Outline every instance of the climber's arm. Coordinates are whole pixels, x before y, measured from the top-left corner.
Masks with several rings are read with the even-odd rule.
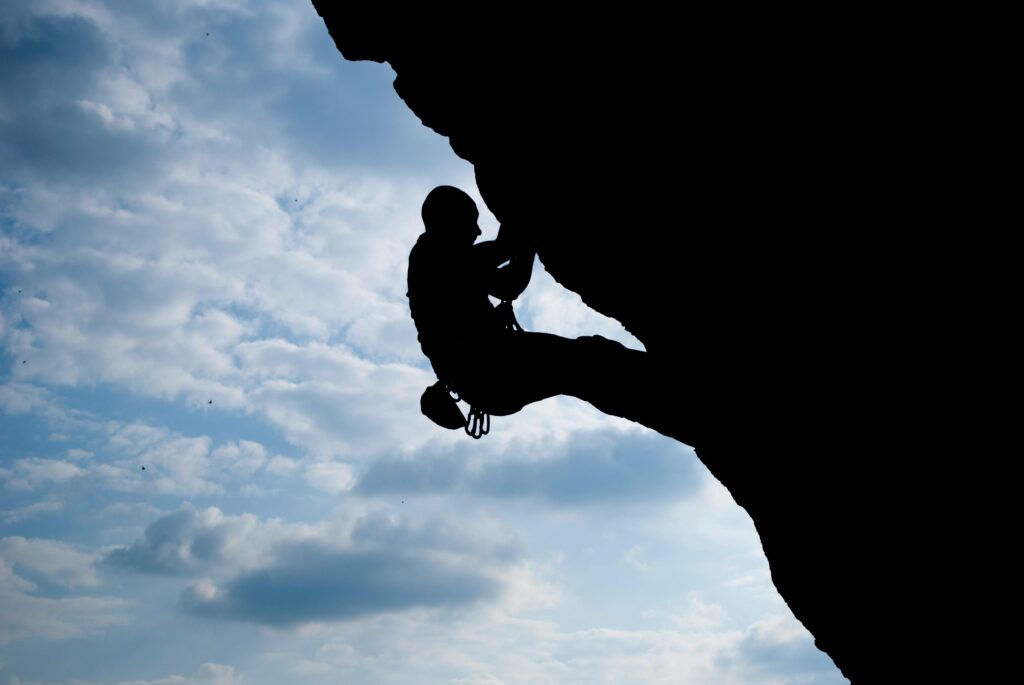
[[[521,232],[503,225],[496,240],[474,244],[475,259],[486,276],[488,293],[501,300],[514,300],[525,290],[532,274],[534,251],[526,246],[521,238]]]
[[[526,288],[531,278],[534,256],[532,251],[512,255],[507,264],[495,271],[488,287],[489,294],[503,301],[510,301],[516,299]]]

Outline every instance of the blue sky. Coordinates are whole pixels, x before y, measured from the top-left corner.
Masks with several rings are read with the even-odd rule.
[[[471,167],[419,123],[392,92],[389,66],[343,62],[312,7],[303,2],[18,0],[0,3],[0,609],[0,684],[208,685],[322,683],[493,685],[527,683],[834,685],[846,682],[776,595],[753,525],[687,447],[563,397],[494,421],[492,434],[479,442],[435,427],[418,413],[418,394],[434,379],[417,345],[405,298],[405,261],[420,227],[419,203],[435,184],[456,184],[476,196]],[[639,347],[619,326],[589,310],[538,268],[516,311],[526,328],[568,335],[599,334]],[[484,211],[485,238],[498,228]]]

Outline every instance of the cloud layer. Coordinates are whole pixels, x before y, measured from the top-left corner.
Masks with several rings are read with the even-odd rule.
[[[184,610],[198,616],[231,619],[281,626],[348,619],[421,607],[435,608],[469,605],[501,596],[510,567],[519,561],[520,552],[516,544],[491,530],[476,530],[437,519],[416,524],[380,513],[369,512],[315,525],[288,524],[277,520],[264,521],[252,515],[226,516],[214,507],[200,511],[189,505],[163,516],[148,526],[140,540],[107,553],[106,562],[111,566],[140,572],[196,577],[180,599]]]
[[[98,586],[100,582],[94,566],[98,556],[58,541],[17,537],[0,538],[0,644],[31,637],[55,640],[98,634],[109,627],[126,623],[131,602],[116,597],[56,594],[44,586],[50,584],[73,591]]]
[[[509,445],[502,458],[483,461],[473,459],[466,449],[447,450],[440,453],[426,453],[403,459],[387,458],[373,462],[359,480],[358,491],[368,493],[405,492],[463,492],[498,498],[528,498],[562,506],[621,502],[642,503],[683,498],[695,494],[704,478],[691,449],[646,431],[605,429],[597,431],[575,431],[565,443],[553,445]]]
[[[562,397],[501,419],[484,442],[440,431],[418,413],[418,396],[434,377],[419,350],[404,295],[407,252],[421,229],[418,206],[430,187],[445,182],[474,192],[472,171],[396,99],[386,65],[344,63],[308,1],[190,0],[130,4],[111,0],[0,2],[0,410],[0,497],[0,677],[15,682],[116,682],[131,685],[226,685],[288,682],[519,683],[833,683],[805,634],[781,616],[771,585],[748,520],[735,525],[728,495],[712,494],[692,451]],[[638,346],[623,330],[559,287],[539,267],[516,312],[526,327],[571,336],[596,333]],[[655,613],[692,593],[699,598],[672,617]],[[722,578],[765,579],[726,586]],[[485,234],[498,228],[484,213]]]

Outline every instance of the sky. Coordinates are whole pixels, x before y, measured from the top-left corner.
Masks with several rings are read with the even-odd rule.
[[[571,684],[839,685],[846,682],[777,595],[752,522],[685,446],[569,398],[554,398],[493,421],[491,434],[479,441],[436,427],[419,414],[419,394],[435,379],[419,349],[405,298],[406,257],[421,229],[418,206],[431,187],[450,183],[478,198],[471,167],[417,120],[393,92],[390,66],[343,61],[311,5],[302,0],[6,0],[0,4],[0,649],[0,683],[12,685],[267,685],[305,683],[496,685]],[[573,336],[599,334],[641,348],[617,323],[590,310],[536,266],[531,286],[515,306],[524,328]],[[481,203],[485,239],[498,227]]]

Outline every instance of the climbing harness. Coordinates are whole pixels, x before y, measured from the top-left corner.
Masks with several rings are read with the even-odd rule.
[[[472,406],[469,415],[464,431],[472,438],[478,439],[490,432],[490,415],[476,406]],[[524,331],[517,320],[510,300],[503,300],[495,309],[500,323],[504,329],[514,332],[520,332]]]

